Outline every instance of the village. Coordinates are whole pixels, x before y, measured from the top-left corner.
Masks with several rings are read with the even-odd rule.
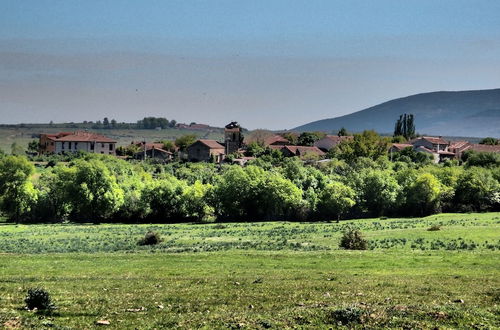
[[[129,147],[117,147],[117,141],[102,134],[86,131],[64,132],[52,134],[41,133],[39,140],[39,155],[75,153],[79,151],[116,156],[125,159],[136,159],[140,160],[151,159],[166,162],[177,160],[192,162],[209,162],[216,163],[229,162],[243,165],[256,158],[249,150],[249,144],[245,139],[242,127],[236,122],[232,122],[224,127],[224,141],[218,141],[211,139],[198,139],[183,148],[177,147],[173,141],[166,146],[164,142],[133,141]],[[424,153],[431,156],[434,163],[438,163],[448,160],[460,160],[464,152],[468,151],[500,153],[500,146],[475,143],[464,140],[457,140],[451,141],[439,136],[420,136],[403,143],[391,143],[388,150],[389,156],[409,148],[414,151]],[[281,133],[272,134],[270,133],[258,140],[253,139],[252,143],[258,143],[261,147],[278,151],[285,157],[297,157],[304,160],[328,161],[328,153],[344,141],[349,141],[353,139],[354,135],[325,135],[309,145],[300,145],[294,144]],[[197,124],[196,128],[201,127],[210,127],[207,125]]]

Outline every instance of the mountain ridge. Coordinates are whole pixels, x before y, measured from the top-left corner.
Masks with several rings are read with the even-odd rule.
[[[371,107],[346,115],[314,121],[292,129],[292,131],[319,131],[332,132],[344,127],[349,131],[358,132],[368,129],[373,129],[381,133],[392,133],[394,125],[400,114],[411,113],[415,115],[415,121],[417,132],[421,134],[456,136],[491,136],[500,137],[500,88],[493,89],[458,91],[437,91],[406,96],[387,101]]]

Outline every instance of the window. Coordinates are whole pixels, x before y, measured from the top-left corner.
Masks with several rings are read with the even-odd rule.
[[[72,147],[72,142],[69,142],[69,149],[73,148]]]
[[[110,143],[109,146],[109,150],[112,151],[113,149],[113,144]]]
[[[101,143],[101,148],[105,148],[105,144],[103,143]]]
[[[79,142],[75,142],[74,144],[74,148],[77,149],[78,143]]]
[[[95,146],[95,144],[96,143],[92,142],[90,144],[90,150],[94,150]]]
[[[62,142],[62,149],[65,149],[65,142]]]

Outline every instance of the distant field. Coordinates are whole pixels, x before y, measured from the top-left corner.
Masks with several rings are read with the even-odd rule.
[[[105,135],[117,140],[119,145],[126,145],[133,141],[142,140],[152,141],[163,140],[174,140],[179,137],[186,134],[195,134],[198,138],[215,139],[221,139],[223,135],[220,130],[197,130],[175,129],[152,130],[136,129],[129,130],[125,129],[94,130],[88,129],[90,131]],[[0,148],[6,152],[11,152],[11,144],[15,142],[27,148],[28,143],[33,140],[35,135],[42,133],[55,133],[63,131],[74,131],[78,129],[68,127],[48,128],[14,128],[0,127]]]
[[[497,328],[500,323],[500,213],[480,214],[446,214],[416,219],[371,219],[333,223],[293,223],[287,222],[151,225],[26,225],[0,224],[0,322],[25,327],[92,328],[97,320],[108,320],[113,329],[194,328],[321,328],[338,327],[342,323],[354,328]],[[41,315],[21,309],[26,289],[34,286],[42,286],[51,292],[58,307],[54,315]],[[347,226],[359,227],[370,241],[371,251],[346,251],[338,249],[339,236]],[[136,242],[149,230],[158,231],[165,240],[157,247],[140,247]],[[433,225],[441,226],[440,231],[427,231]]]

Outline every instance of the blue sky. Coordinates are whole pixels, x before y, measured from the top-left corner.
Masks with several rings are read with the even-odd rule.
[[[0,122],[30,122],[96,120],[106,116],[122,121],[134,121],[146,115],[162,116],[188,122],[193,121],[221,125],[230,120],[237,120],[249,128],[290,128],[310,121],[347,114],[393,98],[427,91],[500,88],[500,1],[423,0],[307,1],[141,1],[1,0],[0,7]]]

